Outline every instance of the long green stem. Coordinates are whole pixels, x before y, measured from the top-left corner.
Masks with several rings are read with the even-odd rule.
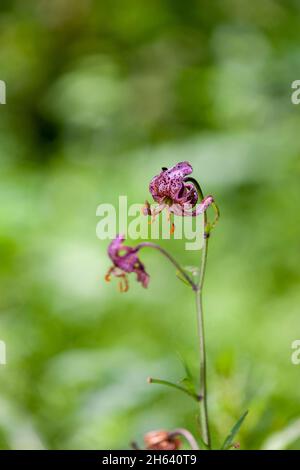
[[[199,394],[202,398],[199,403],[200,407],[200,421],[202,438],[206,446],[210,449],[211,445],[209,426],[207,400],[206,366],[206,357],[205,338],[204,325],[203,302],[203,298],[202,298],[207,259],[209,230],[215,225],[219,217],[219,211],[217,206],[213,203],[216,216],[215,221],[210,227],[208,224],[206,211],[203,215],[203,231],[204,237],[202,250],[201,254],[200,271],[199,279],[195,293],[196,299],[197,320],[198,328],[199,349],[200,369],[199,373],[200,385],[200,392]],[[204,194],[197,180],[193,178],[186,178],[186,181],[191,181],[196,186],[201,200],[203,200]]]
[[[211,445],[210,440],[209,424],[208,420],[207,397],[206,372],[206,352],[205,345],[204,322],[203,308],[202,291],[204,280],[207,258],[208,238],[204,238],[204,242],[202,250],[200,273],[198,288],[195,294],[196,298],[197,319],[198,325],[199,351],[200,359],[200,395],[202,398],[199,403],[200,407],[200,419],[202,438],[207,447],[210,448]]]

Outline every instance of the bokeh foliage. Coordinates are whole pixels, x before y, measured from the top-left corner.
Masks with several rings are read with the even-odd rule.
[[[210,412],[215,445],[220,445],[232,425],[247,408],[250,412],[238,437],[243,448],[283,447],[299,448],[299,367],[290,364],[291,342],[300,337],[299,244],[300,109],[290,103],[291,81],[300,78],[300,55],[299,2],[290,0],[210,0],[115,0],[109,1],[83,0],[2,0],[0,18],[0,78],[7,83],[7,105],[0,107],[1,210],[0,215],[1,288],[0,303],[0,336],[7,344],[7,366],[0,366],[0,448],[124,448],[151,429],[185,426],[197,434],[196,410],[193,402],[173,390],[145,383],[148,375],[178,380],[183,374],[179,353],[197,374],[196,321],[190,291],[175,278],[172,268],[155,253],[142,253],[152,280],[147,291],[132,281],[129,293],[120,296],[115,285],[105,285],[102,278],[110,264],[106,256],[107,243],[96,239],[96,206],[102,202],[117,203],[119,194],[127,194],[131,202],[143,202],[148,195],[148,181],[163,166],[169,166],[180,160],[189,160],[206,193],[214,194],[223,214],[210,242],[205,296]],[[198,253],[180,251],[181,243],[164,242],[184,264],[195,264]],[[285,430],[294,437],[285,441],[279,436]]]

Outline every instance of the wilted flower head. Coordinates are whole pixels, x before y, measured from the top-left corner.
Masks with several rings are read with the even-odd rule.
[[[158,207],[152,211],[150,209],[150,205],[147,203],[143,214],[156,216],[158,214],[165,208],[171,213],[182,216],[195,216],[204,212],[213,201],[212,196],[209,196],[203,200],[197,209],[192,209],[196,204],[198,200],[198,190],[193,182],[186,181],[186,177],[192,173],[193,169],[189,162],[184,161],[177,164],[169,169],[167,168],[162,168],[162,171],[152,179],[149,186],[149,190],[154,200],[158,203]]]
[[[170,433],[164,430],[158,430],[156,431],[152,431],[148,433],[144,436],[144,442],[147,450],[178,450],[181,445],[181,441]]]
[[[111,275],[121,279],[119,284],[121,292],[126,292],[129,287],[127,276],[127,273],[136,273],[137,277],[137,281],[141,283],[145,288],[148,286],[149,278],[144,266],[139,259],[137,255],[139,248],[136,248],[123,245],[125,238],[123,235],[118,235],[110,244],[108,248],[108,254],[113,263],[113,265],[106,274],[105,279],[110,282]]]

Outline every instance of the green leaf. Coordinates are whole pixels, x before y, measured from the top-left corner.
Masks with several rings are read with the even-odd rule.
[[[189,286],[190,286],[189,282],[185,279],[180,271],[178,271],[177,270],[176,275],[178,278],[180,280],[185,284]]]
[[[191,371],[187,362],[182,356],[180,353],[177,353],[179,359],[183,367],[187,378],[191,380],[193,380],[193,377]]]
[[[236,423],[231,430],[229,434],[226,438],[221,448],[223,450],[227,450],[233,445],[233,441],[236,435],[239,431],[242,425],[244,420],[246,417],[248,413],[248,409],[239,419]]]
[[[176,383],[171,382],[166,380],[149,377],[147,380],[151,385],[151,383],[163,385],[170,387],[175,388],[180,391],[190,396],[195,400],[198,402],[199,401],[199,397],[195,392]]]
[[[192,394],[197,396],[197,392],[193,376],[187,363],[185,359],[179,354],[178,354],[180,361],[184,369],[185,373],[186,374],[184,378],[180,380],[180,384],[184,385],[186,389],[190,391]]]
[[[192,378],[186,377],[182,379],[181,378],[180,384],[181,384],[189,391],[194,394],[196,394],[196,391],[195,386],[191,379]]]

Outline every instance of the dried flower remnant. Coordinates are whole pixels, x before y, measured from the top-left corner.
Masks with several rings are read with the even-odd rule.
[[[144,442],[147,450],[178,450],[181,445],[181,441],[177,437],[173,436],[168,432],[164,430],[158,430],[156,431],[152,431],[148,433],[144,436]]]
[[[127,274],[132,273],[136,273],[137,277],[137,281],[141,283],[146,288],[149,282],[149,276],[143,264],[139,259],[137,254],[139,250],[138,246],[135,248],[127,246],[123,244],[125,237],[122,235],[118,235],[110,244],[108,248],[108,254],[113,263],[113,265],[108,271],[105,277],[106,281],[110,281],[112,275],[120,279],[119,287],[121,292],[125,292],[128,291],[129,286]]]

